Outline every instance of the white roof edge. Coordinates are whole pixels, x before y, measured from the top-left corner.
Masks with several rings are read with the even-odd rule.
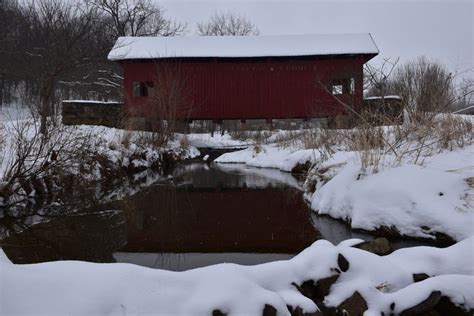
[[[358,33],[354,34],[310,34],[288,35],[246,36],[194,36],[172,37],[119,37],[107,58],[113,61],[136,59],[181,58],[210,57],[222,58],[281,57],[311,56],[326,55],[377,55],[379,50],[371,34],[367,33]]]

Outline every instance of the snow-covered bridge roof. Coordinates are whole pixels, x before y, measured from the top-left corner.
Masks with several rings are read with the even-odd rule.
[[[298,56],[331,55],[360,54],[378,54],[378,49],[373,39],[369,33],[362,34],[319,34],[297,35],[249,36],[196,36],[174,37],[119,37],[108,56],[108,60],[147,59],[168,58],[203,57],[275,57]]]

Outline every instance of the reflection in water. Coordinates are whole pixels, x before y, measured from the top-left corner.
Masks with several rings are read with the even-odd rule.
[[[301,184],[290,173],[282,172],[272,169],[254,168],[239,164],[214,164],[210,166],[206,164],[195,164],[181,165],[174,171],[175,183],[178,187],[187,185],[194,188],[198,188],[202,189],[207,188],[215,189],[224,188],[236,189],[245,188],[257,188],[276,187],[285,188],[289,187],[294,188],[301,188]]]
[[[310,220],[310,214],[303,201],[301,195],[283,188],[243,189],[195,189],[153,186],[135,195],[122,207],[128,216],[128,242],[123,250],[134,252],[247,252],[270,253],[295,253],[310,245],[319,236]]]
[[[289,174],[273,170],[249,168],[236,165],[222,165],[190,164],[176,168],[172,181],[146,187],[134,195],[101,205],[100,209],[112,209],[117,211],[82,210],[78,213],[39,222],[26,229],[14,230],[2,234],[8,224],[4,219],[0,221],[0,243],[11,260],[16,263],[27,263],[69,259],[102,262],[128,262],[156,268],[183,270],[223,262],[231,262],[243,264],[254,264],[289,258],[322,237],[335,243],[348,238],[370,239],[367,235],[352,232],[344,223],[325,217],[316,217],[309,209],[303,200],[301,192],[297,190],[302,185]],[[123,188],[119,188],[120,192],[115,196],[124,197]]]
[[[82,215],[58,217],[46,221],[42,221],[28,229],[22,230],[16,234],[12,233],[8,236],[1,239],[0,243],[8,257],[15,263],[29,263],[62,260],[82,260],[96,262],[115,262],[112,252],[126,244],[126,226],[124,213],[120,211],[99,211],[101,212],[80,213]]]
[[[153,268],[181,271],[202,267],[219,263],[229,262],[244,265],[251,265],[280,260],[286,260],[292,258],[293,254],[252,253],[132,253],[118,252],[113,255],[118,262],[123,262],[132,263]]]

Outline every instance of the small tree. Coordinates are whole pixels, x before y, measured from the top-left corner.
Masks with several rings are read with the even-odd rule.
[[[434,114],[447,111],[455,101],[456,97],[454,93],[454,76],[442,65],[436,62],[428,60],[426,57],[421,57],[416,60],[407,63],[396,70],[393,80],[393,91],[402,98],[405,108],[408,112],[411,118],[417,120],[427,116],[431,117]]]
[[[171,60],[165,61],[157,61],[155,64],[155,75],[152,81],[141,84],[138,88],[146,90],[147,100],[141,107],[129,113],[133,117],[144,117],[146,122],[146,128],[149,132],[143,134],[142,141],[155,146],[161,146],[170,140],[175,130],[177,120],[186,121],[192,110],[192,106],[189,102],[189,96],[190,92],[187,80],[178,62]]]
[[[104,27],[104,31],[110,36],[115,39],[121,36],[173,36],[178,35],[184,32],[186,28],[185,24],[181,23],[165,18],[164,14],[164,10],[155,3],[150,0],[86,0],[91,7],[98,9],[103,18],[100,22]]]
[[[210,17],[210,19],[206,22],[202,22],[197,24],[198,31],[200,35],[207,36],[240,36],[259,35],[259,30],[250,20],[243,16],[237,15],[230,12],[225,13],[216,13]]]

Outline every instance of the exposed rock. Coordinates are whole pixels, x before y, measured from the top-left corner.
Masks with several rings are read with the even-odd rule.
[[[364,313],[368,308],[367,304],[364,298],[356,291],[352,296],[348,298],[342,303],[338,306],[337,310],[339,311],[339,315],[362,316]]]
[[[436,311],[441,315],[458,316],[466,316],[470,315],[470,316],[474,315],[474,310],[466,311],[460,307],[451,302],[449,298],[445,296],[442,296],[437,304],[434,309]]]
[[[275,316],[277,315],[277,311],[273,306],[266,304],[265,304],[262,315],[265,316]]]
[[[212,311],[212,316],[224,316],[228,315],[224,313],[217,309]]]
[[[338,255],[338,260],[337,260],[339,268],[342,272],[346,272],[349,268],[349,263],[345,257],[341,254]]]
[[[474,177],[469,177],[465,179],[465,180],[470,187],[473,188],[474,188]]]
[[[291,315],[294,316],[322,316],[323,314],[319,311],[313,312],[311,313],[307,313],[303,311],[300,307],[298,307],[294,309],[290,306],[288,306],[288,310],[289,310]]]
[[[322,299],[329,294],[331,286],[336,282],[339,277],[339,274],[337,274],[332,276],[318,280],[317,282],[316,291],[316,295]]]
[[[397,227],[395,226],[381,226],[372,232],[377,236],[384,237],[390,239],[400,237],[402,236]]]
[[[331,286],[335,283],[339,276],[339,274],[336,274],[329,277],[318,280],[316,283],[312,280],[305,281],[299,286],[293,282],[293,285],[298,289],[300,293],[309,298],[317,305],[320,310],[316,315],[327,315],[328,308],[323,304],[324,297],[329,294]],[[289,311],[292,312],[292,310]]]
[[[339,278],[339,274],[337,274],[332,276],[318,280],[316,283],[312,280],[305,281],[299,288],[300,292],[307,297],[314,301],[314,299],[322,301],[325,296],[329,294],[330,288],[337,280]]]
[[[434,291],[429,295],[427,299],[420,303],[416,305],[401,312],[400,316],[411,316],[420,315],[424,313],[426,313],[434,309],[435,306],[437,305],[441,298],[441,292],[439,291]]]
[[[390,254],[393,250],[389,242],[386,238],[381,237],[370,241],[363,242],[354,246],[355,247],[360,249],[365,250],[378,255],[381,256]]]
[[[440,246],[447,247],[452,245],[456,243],[456,241],[451,237],[443,233],[437,232],[435,232],[434,235],[436,239],[436,243]]]
[[[429,278],[430,276],[424,273],[415,273],[414,275],[413,273],[413,278],[414,282],[420,282]]]

